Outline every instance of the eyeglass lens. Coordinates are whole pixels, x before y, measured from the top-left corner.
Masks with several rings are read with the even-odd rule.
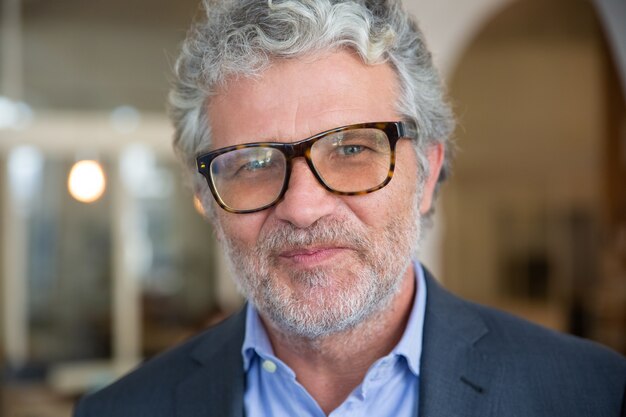
[[[310,161],[319,177],[327,187],[335,191],[345,193],[357,193],[380,186],[388,178],[391,164],[391,153],[389,141],[384,131],[372,128],[362,128],[331,133],[315,142],[310,151]],[[224,204],[234,210],[252,210],[272,204],[278,199],[285,185],[288,164],[286,156],[278,149],[260,145],[256,147],[250,147],[234,150],[218,156],[210,164],[210,175],[215,190]]]

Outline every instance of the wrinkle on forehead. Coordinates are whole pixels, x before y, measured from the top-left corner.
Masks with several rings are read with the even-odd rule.
[[[208,106],[208,115],[218,147],[257,141],[296,141],[335,127],[355,123],[381,121],[387,120],[373,120],[372,114],[396,114],[395,104],[398,88],[396,74],[388,63],[371,66],[363,64],[359,57],[346,50],[309,59],[295,59],[276,62],[259,77],[251,78],[234,77],[218,90]]]

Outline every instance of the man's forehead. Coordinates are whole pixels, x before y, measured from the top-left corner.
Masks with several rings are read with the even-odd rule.
[[[213,148],[255,141],[291,141],[300,139],[330,128],[353,123],[388,120],[374,117],[379,113],[381,117],[390,117],[389,113],[395,110],[395,98],[397,94],[397,82],[394,72],[388,64],[366,65],[351,52],[338,52],[313,59],[307,58],[278,61],[258,77],[250,78],[232,77],[216,91],[208,107],[208,115],[215,142]]]

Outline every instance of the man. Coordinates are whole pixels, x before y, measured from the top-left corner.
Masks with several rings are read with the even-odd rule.
[[[420,264],[412,260],[433,204],[433,196],[447,169],[446,152],[453,122],[437,75],[418,29],[396,1],[237,0],[207,2],[207,18],[193,26],[176,66],[177,81],[170,97],[176,148],[194,175],[194,187],[228,256],[237,284],[248,301],[242,312],[183,345],[152,360],[113,385],[83,400],[77,407],[77,417],[254,416],[623,416],[626,362],[622,357],[590,342],[547,331],[507,315],[457,299],[443,290]]]

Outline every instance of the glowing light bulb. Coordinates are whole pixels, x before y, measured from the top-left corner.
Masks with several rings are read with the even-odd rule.
[[[91,160],[81,160],[73,165],[70,171],[68,179],[68,189],[71,196],[77,200],[84,203],[91,203],[97,201],[104,193],[106,186],[106,179],[102,167],[97,161]]]

